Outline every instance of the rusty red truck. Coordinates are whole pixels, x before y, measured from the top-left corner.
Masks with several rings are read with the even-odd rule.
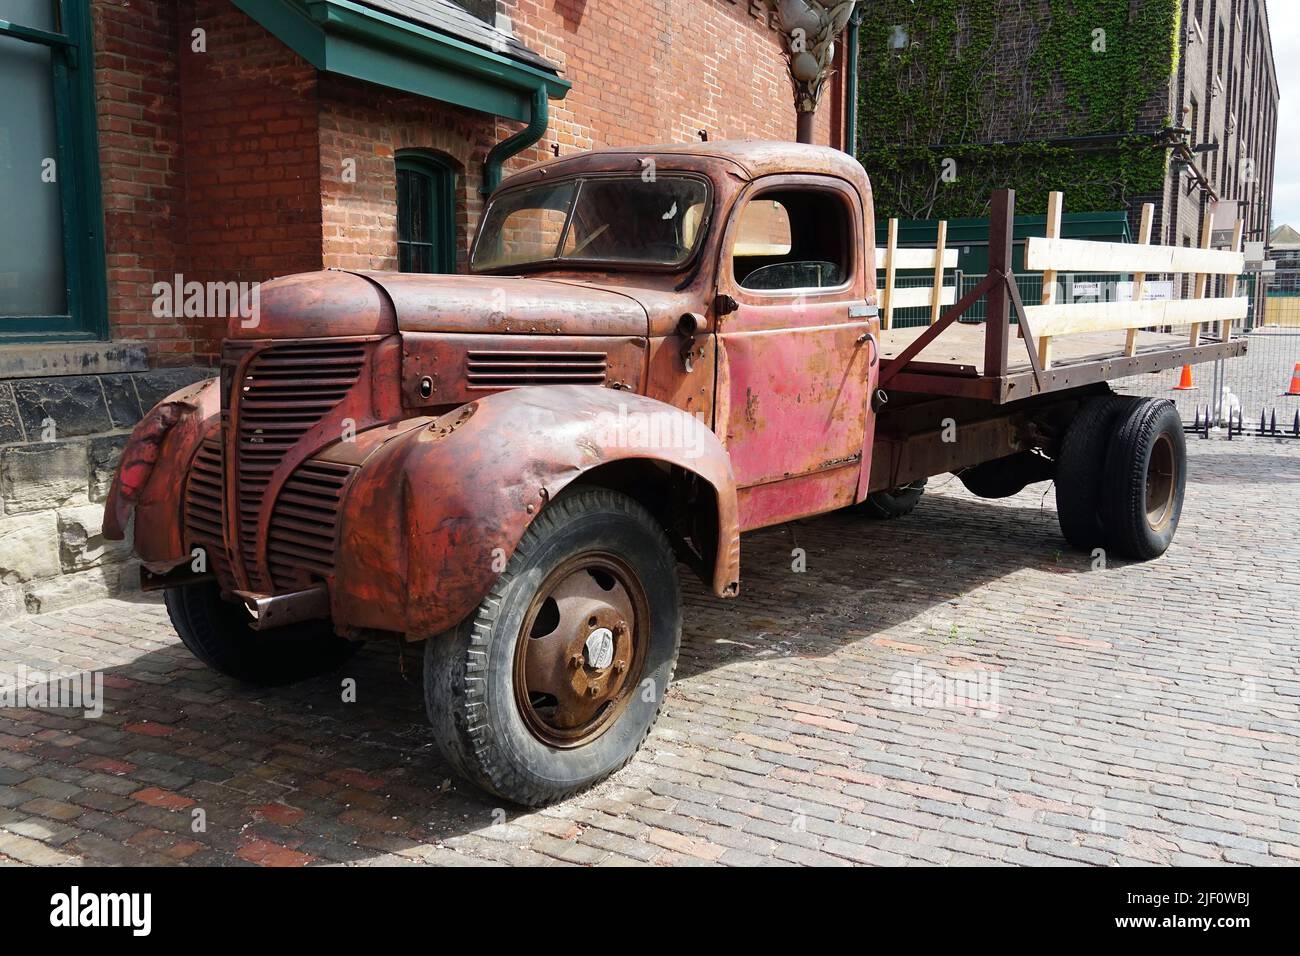
[[[991,205],[989,276],[926,326],[882,329],[872,197],[867,173],[851,156],[826,148],[783,143],[720,142],[588,152],[535,166],[508,179],[488,201],[463,275],[327,272],[284,277],[261,285],[256,322],[231,321],[217,377],[174,393],[144,417],[126,448],[106,507],[105,534],[122,538],[132,520],[145,589],[161,589],[180,639],[206,664],[239,680],[274,685],[338,666],[365,639],[423,642],[426,706],[441,752],[464,779],[526,806],[555,800],[605,778],[632,757],[654,724],[673,673],[682,627],[678,566],[690,568],[719,599],[740,592],[743,532],[843,508],[889,518],[909,511],[928,477],[953,472],[977,495],[1004,497],[1035,481],[1055,479],[1062,532],[1071,545],[1143,560],[1163,553],[1178,524],[1186,475],[1183,429],[1169,402],[1116,397],[1107,380],[1242,352],[1229,330],[1235,300],[1132,301],[1081,317],[1051,300],[1025,307],[1011,278],[1013,193],[996,194]],[[1047,236],[1025,252],[1030,267],[1060,267],[1110,252]],[[1211,251],[1175,265],[1202,274],[1231,274],[1231,253]],[[1171,260],[1130,245],[1131,272],[1170,272]],[[984,322],[959,322],[978,298],[988,305]],[[1192,334],[1142,330],[1192,324]]]

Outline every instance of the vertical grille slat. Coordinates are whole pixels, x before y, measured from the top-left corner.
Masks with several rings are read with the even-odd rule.
[[[352,466],[312,460],[303,464],[284,485],[272,514],[268,539],[268,560],[277,588],[295,587],[297,574],[304,571],[330,575],[334,569],[334,557],[337,544],[339,505],[348,481],[358,469]]]
[[[346,482],[355,468],[310,460],[299,466],[282,487],[283,513],[280,501],[274,503],[267,542],[259,542],[257,531],[270,479],[304,435],[350,394],[360,378],[369,350],[368,343],[323,340],[266,346],[252,358],[238,382],[235,374],[251,345],[227,342],[221,359],[221,436],[205,438],[187,481],[185,500],[186,532],[192,542],[213,554],[213,566],[224,587],[270,592],[308,586],[307,574],[329,574],[332,569],[338,507]],[[229,544],[237,549],[248,581],[236,582],[225,538],[225,521],[231,507],[238,508],[238,540]],[[233,455],[235,487],[225,487],[225,455]],[[265,544],[272,580],[266,580],[260,569],[259,544]],[[232,422],[238,421],[238,434],[232,434]]]

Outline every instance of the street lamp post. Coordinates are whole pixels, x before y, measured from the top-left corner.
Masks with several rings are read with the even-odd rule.
[[[849,20],[858,0],[767,0],[767,5],[775,14],[792,84],[797,118],[797,142],[812,143],[815,114],[834,58],[835,42]]]

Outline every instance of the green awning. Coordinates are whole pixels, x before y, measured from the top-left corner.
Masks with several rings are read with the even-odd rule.
[[[493,42],[494,49],[443,28],[402,16],[353,0],[233,0],[236,6],[318,69],[524,123],[534,121],[535,94],[543,90],[548,98],[563,98],[571,86],[545,61],[516,42]],[[482,27],[489,36],[493,28]]]

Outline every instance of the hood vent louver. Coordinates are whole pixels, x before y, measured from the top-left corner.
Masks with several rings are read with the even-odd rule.
[[[494,390],[528,385],[571,384],[603,385],[607,377],[607,352],[500,350],[472,350],[467,353],[466,366],[467,387],[471,390]]]

